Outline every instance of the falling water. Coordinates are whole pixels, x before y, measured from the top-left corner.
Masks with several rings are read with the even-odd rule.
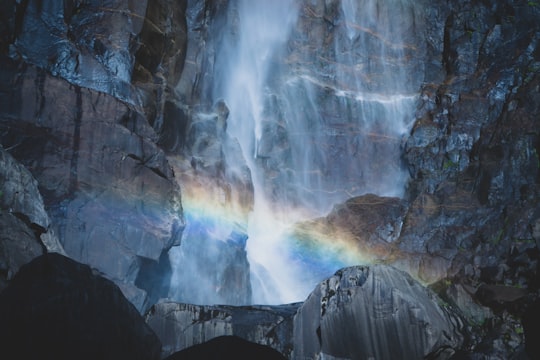
[[[340,244],[338,239],[322,239],[316,249],[303,249],[291,230],[296,222],[324,215],[336,204],[354,196],[369,193],[385,196],[403,196],[408,177],[401,161],[401,145],[413,122],[415,101],[421,81],[418,56],[422,56],[415,35],[418,19],[413,0],[341,0],[340,6],[330,9],[296,0],[241,0],[231,1],[214,67],[213,100],[223,99],[230,110],[227,132],[239,141],[245,158],[252,174],[255,196],[254,208],[249,219],[247,248],[251,271],[253,303],[282,303],[303,300],[319,280],[341,267],[364,261],[362,255]]]

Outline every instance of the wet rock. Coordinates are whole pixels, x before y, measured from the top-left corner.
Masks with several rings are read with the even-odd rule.
[[[36,181],[28,170],[14,159],[4,148],[0,146],[0,275],[0,290],[2,290],[18,271],[21,266],[45,252],[57,252],[63,254],[63,249],[51,227],[51,222],[43,204],[43,200],[39,191]]]
[[[282,360],[287,359],[278,352],[268,347],[249,342],[238,337],[230,336],[222,336],[211,340],[203,344],[197,345],[172,355],[166,358],[167,360],[198,359],[221,359],[225,358],[230,359],[240,359],[249,360],[253,359],[270,360]]]
[[[301,306],[294,318],[294,358],[316,358],[322,356],[343,359],[389,358],[404,359],[423,358],[434,354],[445,348],[459,349],[463,341],[463,325],[462,320],[446,308],[440,305],[440,300],[431,292],[415,281],[407,274],[388,266],[376,265],[372,266],[345,268],[321,283]]]
[[[178,112],[174,105],[178,96],[174,88],[177,84],[183,71],[187,48],[186,1],[159,0],[157,1],[149,1],[146,6],[146,11],[143,25],[137,39],[138,47],[134,51],[135,64],[133,69],[132,84],[136,86],[141,96],[142,105],[150,123],[160,136],[159,144],[164,145],[164,149],[170,151],[180,149],[173,145],[181,139],[183,134],[176,127],[181,121],[177,118]]]
[[[448,358],[454,351],[462,346],[464,339],[464,325],[461,319],[431,291],[423,287],[405,273],[388,266],[376,265],[372,266],[345,268],[321,283],[317,287],[304,303],[278,306],[255,306],[243,307],[221,306],[199,306],[165,302],[154,305],[146,316],[146,321],[161,339],[165,355],[222,335],[234,335],[250,341],[272,347],[290,359],[313,358],[324,356],[343,359],[386,358],[420,358],[437,353],[439,358]],[[445,357],[438,353],[444,349],[449,355]]]
[[[221,336],[236,336],[251,342],[268,346],[289,357],[292,356],[293,345],[292,340],[292,317],[300,304],[296,304],[276,306],[247,306],[243,307],[223,306],[203,306],[166,302],[155,304],[146,315],[146,322],[153,329],[163,344],[162,357],[168,356],[176,352]]]
[[[52,219],[51,227],[57,235],[67,254],[78,261],[92,265],[126,289],[132,287],[138,275],[142,259],[158,261],[162,253],[179,243],[183,222],[179,188],[164,153],[155,143],[157,136],[143,115],[130,106],[108,95],[74,86],[39,69],[2,58],[2,100],[0,104],[0,127],[2,131],[1,141],[14,157],[28,169],[37,180],[47,212]],[[144,289],[129,292],[137,298],[145,298]],[[146,301],[137,301],[143,310]]]
[[[39,242],[43,244],[48,252],[56,252],[64,254],[64,251],[55,234],[51,226],[51,222],[47,213],[45,210],[42,197],[38,189],[38,184],[31,174],[23,165],[19,163],[0,145],[0,205],[1,209],[19,218],[33,231]]]
[[[210,1],[204,1],[189,1],[186,11],[186,20],[189,40],[187,41],[186,56],[182,74],[176,86],[176,91],[181,102],[190,105],[200,105],[207,108],[211,107],[216,99],[212,99],[212,81],[214,77],[214,66],[217,47],[215,39],[213,35],[219,32],[220,19],[219,15],[224,15],[227,11],[228,0]]]
[[[21,57],[27,62],[48,70],[53,74],[64,78],[74,84],[90,88],[110,94],[127,101],[133,101],[133,89],[130,84],[134,60],[132,49],[137,47],[137,37],[144,23],[146,2],[131,4],[121,0],[109,2],[108,7],[97,1],[85,2],[69,1],[64,4],[43,4],[38,1],[25,1],[16,5],[16,13],[12,15],[15,20],[13,32],[13,42],[10,49],[13,57]]]
[[[47,254],[37,258],[22,268],[9,285],[0,295],[0,352],[4,358],[15,357],[21,359],[49,358],[62,359],[158,359],[161,347],[158,339],[140,316],[137,310],[122,294],[116,285],[93,272],[88,266],[80,264],[59,254]]]
[[[251,303],[251,286],[246,248],[248,216],[253,207],[254,193],[251,176],[238,141],[226,132],[226,123],[229,110],[223,100],[215,104],[213,111],[209,112],[189,111],[183,156],[170,156],[169,159],[182,185],[183,202],[187,224],[184,232],[181,246],[171,251],[171,262],[173,270],[172,287],[168,297],[180,302],[203,304],[219,304],[242,305]],[[195,276],[199,281],[193,282]]]
[[[522,298],[527,294],[527,291],[523,289],[509,286],[499,285],[492,285],[482,284],[476,291],[475,295],[478,300],[482,303],[486,304],[490,304],[504,302],[512,302]]]
[[[351,198],[342,204],[336,205],[327,217],[327,220],[337,228],[342,229],[348,229],[355,237],[367,237],[369,243],[392,243],[399,238],[405,209],[405,204],[400,198],[382,197],[371,194],[367,194],[359,197]]]

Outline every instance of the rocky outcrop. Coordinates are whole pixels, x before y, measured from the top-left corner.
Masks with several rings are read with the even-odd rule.
[[[507,1],[465,1],[449,3],[426,2],[422,15],[425,19],[423,77],[415,122],[410,135],[404,143],[404,156],[411,176],[404,202],[404,211],[394,218],[402,222],[396,240],[375,250],[373,258],[382,259],[406,270],[425,283],[431,283],[466,315],[475,332],[486,335],[487,341],[471,346],[481,354],[506,357],[523,351],[523,330],[518,322],[508,320],[514,316],[520,318],[538,295],[537,269],[539,258],[536,230],[539,214],[538,205],[539,189],[538,142],[539,48],[540,30],[539,26],[540,8],[535,2]],[[330,217],[316,221],[327,230],[333,227],[361,244],[371,236],[370,225],[365,223],[362,211],[341,214],[342,222]],[[389,206],[381,211],[393,218],[394,207]]]
[[[339,271],[333,276],[321,283],[301,306],[294,318],[294,358],[316,358],[320,356],[343,359],[367,359],[371,358],[416,359],[432,356],[442,359],[450,357],[453,353],[452,349],[459,349],[463,342],[463,324],[459,318],[439,303],[435,295],[415,281],[408,275],[391,267],[376,265],[372,266],[346,268]]]
[[[209,359],[221,359],[225,358],[229,359],[248,360],[254,359],[267,360],[284,360],[286,358],[278,352],[268,347],[249,342],[238,337],[230,336],[221,336],[213,339],[203,344],[197,345],[190,348],[174,354],[166,358],[168,360],[186,360]]]
[[[292,318],[300,304],[273,306],[253,306],[245,307],[223,306],[202,306],[169,302],[162,302],[153,306],[146,315],[146,322],[155,332],[163,344],[162,353],[164,357],[176,352],[221,336],[236,336],[251,342],[269,346],[290,357],[293,349],[292,336]]]
[[[7,19],[2,28],[1,45],[2,80],[0,114],[1,142],[19,162],[28,168],[39,184],[47,212],[52,219],[51,233],[56,233],[69,256],[97,268],[120,285],[125,293],[142,311],[146,306],[148,291],[152,301],[168,294],[168,285],[155,287],[149,279],[166,278],[170,268],[166,252],[174,245],[179,244],[183,221],[179,188],[163,151],[157,144],[165,141],[158,135],[171,129],[164,129],[165,103],[173,101],[175,96],[171,86],[181,74],[186,41],[184,14],[185,4],[171,1],[140,2],[136,4],[120,0],[106,3],[69,1],[59,4],[43,4],[39,1],[7,2],[2,4],[3,16]]]
[[[145,323],[134,306],[128,302],[116,285],[93,272],[89,267],[58,254],[47,254],[37,258],[21,268],[8,287],[0,295],[0,353],[3,358],[31,359],[40,358],[71,359],[159,359],[161,346],[157,337]]]
[[[403,359],[422,358],[426,356],[441,359],[449,358],[464,342],[464,323],[435,294],[422,286],[405,273],[394,268],[382,265],[345,268],[321,283],[317,287],[304,303],[278,306],[257,306],[245,307],[217,306],[205,307],[174,303],[161,303],[154,305],[147,315],[146,320],[162,341],[164,355],[224,335],[234,335],[250,341],[272,347],[290,359],[299,359],[325,357],[344,359],[390,358]]]
[[[2,5],[3,14],[6,18],[1,40],[3,53],[8,53],[13,58],[19,58],[79,86],[99,91],[131,103],[146,106],[152,120],[162,114],[164,102],[171,96],[167,93],[171,84],[175,84],[181,73],[185,55],[186,33],[184,12],[186,4],[167,0],[131,2],[123,0],[116,0],[105,3],[98,1],[66,1],[61,4],[46,4],[32,0],[23,2],[7,1]]]
[[[53,231],[49,217],[45,209],[36,181],[27,169],[19,163],[5,150],[0,145],[0,270],[0,290],[2,290],[18,271],[20,267],[44,252],[57,252],[63,255],[64,251]]]
[[[172,252],[173,266],[176,270],[170,295],[175,301],[202,304],[221,304],[242,305],[251,303],[251,284],[246,249],[248,216],[253,207],[254,193],[250,170],[247,166],[237,139],[230,136],[226,131],[228,111],[225,103],[221,102],[211,112],[203,113],[192,110],[188,112],[189,125],[187,130],[183,156],[171,157],[169,159],[179,180],[183,184],[182,194],[187,225],[184,231],[182,247]],[[197,274],[198,282],[193,281],[193,274]]]
[[[145,293],[133,285],[138,275],[141,259],[158,260],[162,253],[178,242],[183,224],[179,187],[174,181],[174,175],[162,151],[155,145],[156,135],[143,116],[133,108],[108,95],[75,86],[34,67],[14,62],[4,58],[2,62],[2,97],[0,112],[1,141],[14,157],[29,169],[38,182],[48,214],[52,217],[52,228],[70,257],[95,267],[122,286],[128,297],[142,309],[146,300]]]

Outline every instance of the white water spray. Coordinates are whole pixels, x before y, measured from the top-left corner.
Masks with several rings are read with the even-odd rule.
[[[408,133],[413,122],[415,101],[420,79],[410,79],[414,71],[414,44],[405,43],[405,38],[412,39],[415,31],[415,10],[411,0],[342,0],[340,10],[335,14],[333,34],[315,40],[309,31],[328,27],[320,10],[293,0],[266,1],[241,0],[233,3],[222,46],[216,57],[214,100],[223,98],[230,109],[227,132],[238,139],[252,174],[255,192],[255,206],[249,220],[247,249],[252,273],[253,303],[283,303],[303,300],[319,280],[320,273],[304,266],[308,261],[291,248],[288,232],[295,222],[324,214],[335,204],[350,197],[370,192],[380,195],[402,196],[408,178],[400,159],[402,137]],[[325,259],[329,264],[337,266],[352,265],[353,259]],[[303,27],[299,25],[299,14],[303,11],[304,18],[311,16],[315,23]]]

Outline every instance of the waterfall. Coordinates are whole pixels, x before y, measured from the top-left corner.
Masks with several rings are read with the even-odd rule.
[[[292,230],[295,223],[326,214],[334,205],[354,196],[369,193],[385,196],[402,196],[408,179],[406,170],[401,162],[401,146],[413,123],[415,104],[421,81],[421,53],[416,34],[419,26],[417,10],[412,0],[343,0],[333,3],[290,0],[240,0],[231,2],[220,33],[214,66],[212,101],[223,101],[228,107],[227,133],[238,141],[251,173],[254,189],[254,208],[249,216],[247,248],[254,303],[283,303],[304,300],[316,283],[341,267],[363,262],[363,255],[340,243],[340,239],[318,239],[316,248],[305,249]]]

